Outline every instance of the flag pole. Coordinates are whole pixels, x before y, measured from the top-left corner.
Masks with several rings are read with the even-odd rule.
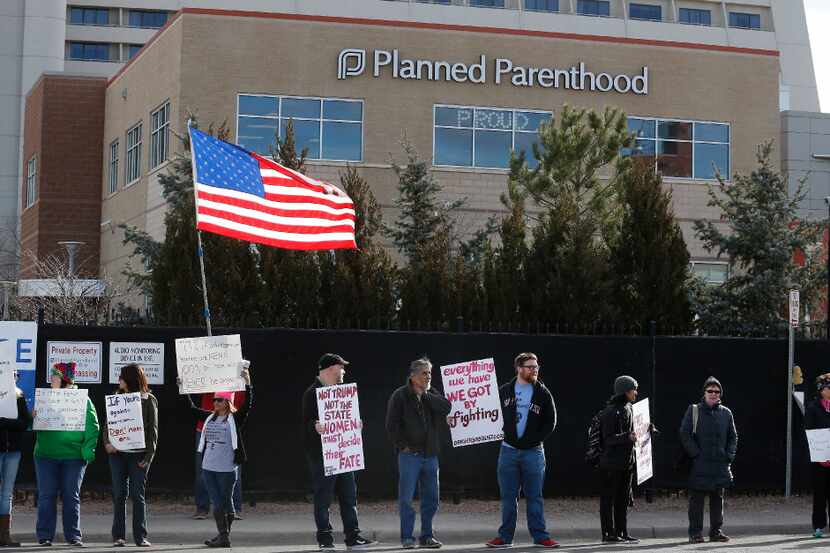
[[[211,320],[207,290],[206,277],[204,259],[204,251],[202,241],[201,232],[197,227],[197,256],[199,261],[204,307],[204,313],[207,335],[212,336]],[[187,124],[191,150],[191,162],[193,179],[194,199],[194,206],[196,210],[196,218],[198,221],[198,196],[196,191],[197,173],[195,155],[193,151],[193,138],[189,131],[193,125],[193,118],[188,118]]]

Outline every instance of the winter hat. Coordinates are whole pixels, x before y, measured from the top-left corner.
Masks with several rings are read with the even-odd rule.
[[[638,388],[638,383],[632,376],[623,375],[616,378],[614,382],[614,395],[622,395],[630,391]]]
[[[706,388],[712,385],[717,386],[721,391],[721,395],[723,395],[723,388],[719,380],[713,376],[709,376],[705,381],[703,387],[703,392],[705,393]]]
[[[327,369],[328,367],[339,364],[344,366],[349,365],[349,362],[344,359],[340,355],[332,353],[325,353],[320,359],[318,363],[318,369],[321,370]]]
[[[70,384],[74,384],[75,379],[76,367],[77,366],[75,362],[68,362],[66,363],[55,363],[51,371],[50,376],[57,376],[61,378],[63,382]]]
[[[826,373],[817,377],[816,381],[817,391],[821,392],[822,389],[826,388],[830,388],[830,373]]]
[[[231,404],[233,404],[234,398],[234,392],[214,392],[214,396],[213,394],[214,399],[222,399],[226,400]]]

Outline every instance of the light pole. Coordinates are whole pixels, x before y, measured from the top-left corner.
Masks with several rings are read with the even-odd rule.
[[[78,250],[81,246],[85,245],[85,242],[75,241],[59,241],[58,244],[65,247],[68,257],[68,269],[71,278],[75,275],[75,257]]]
[[[830,341],[830,196],[828,196],[824,199],[828,209],[827,233],[828,232],[826,244],[826,250],[827,288],[825,312],[826,339]]]

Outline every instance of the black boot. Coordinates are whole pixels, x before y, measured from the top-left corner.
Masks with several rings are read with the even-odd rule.
[[[218,535],[212,539],[204,542],[208,547],[230,547],[228,522],[226,514],[224,511],[214,510],[214,517],[218,533]]]

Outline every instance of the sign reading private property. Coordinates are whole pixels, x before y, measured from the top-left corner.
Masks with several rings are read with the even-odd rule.
[[[85,431],[88,390],[76,388],[49,389],[39,388],[35,390],[35,416],[33,424],[33,430],[60,431]]]
[[[814,429],[806,430],[811,462],[819,462],[830,461],[830,429],[826,428]]]
[[[17,400],[16,385],[14,375],[14,345],[10,340],[5,340],[0,343],[0,417],[4,418],[17,419]]]
[[[443,383],[445,396],[452,404],[448,419],[453,447],[458,447],[499,440],[503,440],[503,422],[494,362],[492,358],[470,361],[440,367]]]
[[[130,393],[110,395],[105,396],[107,423],[107,430],[110,443],[117,449],[122,451],[140,449],[145,449],[145,439],[141,403],[141,393]]]
[[[362,431],[357,388],[357,384],[343,384],[317,388],[317,399],[319,422],[323,429],[321,437],[324,472],[328,476],[365,469],[365,459],[363,450]]]
[[[122,366],[135,363],[143,367],[148,383],[152,385],[164,385],[164,343],[110,342],[109,369],[109,382],[117,385]]]
[[[647,398],[633,404],[634,433],[637,439],[635,446],[635,452],[637,476],[637,485],[641,484],[653,476],[653,469],[652,448],[650,426],[650,421],[649,400]]]
[[[49,383],[51,367],[56,363],[65,363],[72,362],[76,363],[75,384],[92,383],[102,383],[102,342],[80,342],[58,341],[47,341],[47,367],[46,376]]]
[[[238,364],[242,359],[240,334],[230,335],[175,339],[178,376],[181,380],[180,394],[203,393],[222,391],[240,391],[245,389],[245,383],[241,376],[240,369]]]

